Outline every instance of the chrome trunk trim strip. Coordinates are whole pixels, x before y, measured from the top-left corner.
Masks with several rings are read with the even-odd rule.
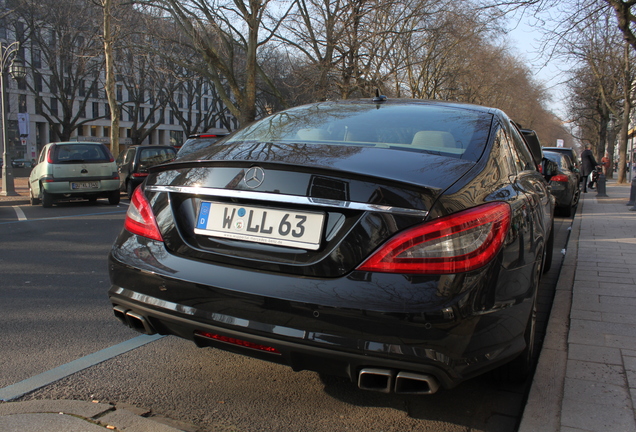
[[[176,186],[150,185],[145,188],[147,191],[189,194],[212,198],[218,197],[248,199],[253,200],[274,202],[286,204],[308,205],[313,206],[356,210],[416,216],[424,218],[428,216],[428,211],[356,202],[333,200],[300,196],[269,193],[240,190],[231,190],[214,188]]]

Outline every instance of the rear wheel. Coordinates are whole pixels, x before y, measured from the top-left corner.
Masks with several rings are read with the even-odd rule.
[[[41,198],[42,206],[46,208],[51,207],[53,204],[53,198],[51,194],[47,192],[44,188],[41,188]]]
[[[32,205],[36,205],[40,203],[40,200],[36,197],[34,196],[33,191],[30,185],[29,186],[29,192],[30,204]]]
[[[116,191],[112,191],[108,198],[109,204],[114,205],[115,205],[119,204],[120,200],[120,191],[118,190],[114,190]]]
[[[531,373],[534,367],[535,355],[536,322],[537,318],[537,304],[538,290],[541,270],[541,266],[538,263],[534,272],[534,290],[530,315],[528,319],[524,333],[524,338],[526,346],[522,352],[513,360],[495,370],[495,376],[498,380],[507,382],[518,383],[523,382]]]
[[[126,190],[128,198],[131,199],[134,192],[134,188],[131,181],[128,181],[126,184]]]

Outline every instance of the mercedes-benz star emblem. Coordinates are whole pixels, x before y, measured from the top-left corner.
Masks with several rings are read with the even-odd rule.
[[[251,189],[254,189],[258,187],[263,183],[264,179],[264,172],[262,168],[257,166],[251,168],[246,172],[244,177],[244,181],[247,187]]]

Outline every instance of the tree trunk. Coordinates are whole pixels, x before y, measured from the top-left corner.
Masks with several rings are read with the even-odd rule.
[[[114,40],[111,26],[112,10],[112,0],[102,0],[103,11],[104,15],[103,27],[104,49],[106,77],[105,89],[110,109],[111,117],[111,128],[110,132],[111,152],[116,158],[120,152],[119,137],[119,109],[116,98],[115,85],[115,77],[113,51],[113,46]]]

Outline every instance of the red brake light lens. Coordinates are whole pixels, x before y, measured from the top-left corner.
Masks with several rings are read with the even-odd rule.
[[[47,161],[49,164],[53,164],[54,163],[53,156],[54,151],[56,146],[54,144],[50,146],[47,152]]]
[[[133,194],[125,219],[124,228],[134,234],[144,237],[163,242],[163,240],[150,205],[142,191],[142,187],[138,187]]]
[[[567,183],[569,179],[568,178],[566,175],[558,174],[560,175],[555,175],[550,178],[550,181],[562,182],[566,182]]]
[[[510,207],[507,203],[500,202],[486,204],[418,225],[398,234],[391,239],[359,266],[358,270],[376,272],[425,274],[446,274],[470,271],[484,266],[499,252],[509,229],[511,217]]]
[[[275,354],[281,354],[276,348],[247,341],[216,334],[207,332],[199,331],[195,331],[195,335],[215,340],[226,343],[245,347],[257,350],[264,351]]]

